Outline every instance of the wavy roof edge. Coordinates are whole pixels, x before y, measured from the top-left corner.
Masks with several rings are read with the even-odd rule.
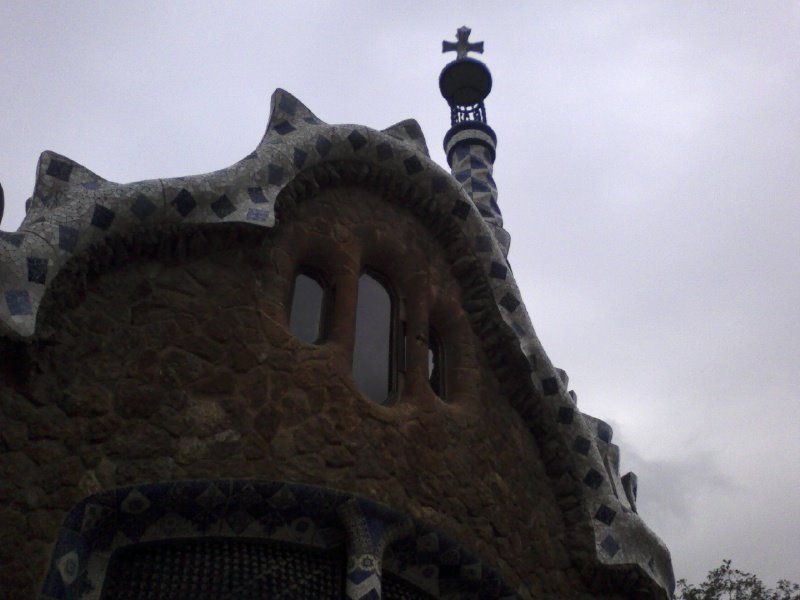
[[[353,162],[402,183],[403,191],[425,197],[426,210],[455,226],[474,254],[461,269],[463,279],[475,279],[475,264],[482,270],[479,279],[490,288],[494,303],[486,324],[507,334],[499,340],[509,352],[527,364],[523,377],[515,407],[540,444],[545,465],[571,533],[567,542],[585,579],[598,588],[626,586],[644,597],[671,597],[675,583],[668,549],[643,522],[621,492],[618,473],[609,472],[607,455],[618,451],[600,431],[595,419],[581,414],[561,372],[554,368],[539,342],[506,259],[489,228],[460,184],[430,158],[422,131],[415,120],[406,120],[381,131],[358,125],[331,125],[322,121],[290,93],[277,88],[272,97],[269,122],[262,140],[251,154],[227,168],[202,175],[119,184],[105,180],[74,161],[50,151],[41,153],[34,191],[25,219],[16,232],[0,232],[0,337],[22,339],[35,337],[39,307],[46,292],[65,264],[112,236],[169,225],[243,223],[269,228],[276,224],[275,211],[279,196],[285,197],[300,175]],[[459,264],[452,265],[458,276]]]

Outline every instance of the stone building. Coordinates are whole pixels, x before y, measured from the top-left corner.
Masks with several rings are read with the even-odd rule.
[[[483,51],[462,27],[439,84],[451,107],[453,125],[445,140],[450,173],[431,161],[421,129],[410,119],[379,132],[359,125],[327,125],[285,90],[274,92],[267,131],[257,149],[236,164],[207,175],[117,184],[52,151],[42,154],[25,220],[17,232],[0,232],[0,599],[411,598],[669,598],[674,584],[669,553],[636,513],[636,476],[618,474],[619,453],[607,424],[579,412],[565,372],[553,367],[534,333],[507,260],[510,238],[503,228],[492,171],[496,141],[482,105],[492,86],[489,70],[466,51]]]

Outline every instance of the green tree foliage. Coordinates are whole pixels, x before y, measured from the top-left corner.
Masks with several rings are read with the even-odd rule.
[[[758,577],[731,567],[731,560],[724,560],[721,566],[709,572],[706,581],[698,585],[687,584],[686,580],[682,579],[677,582],[676,600],[800,600],[800,584],[790,582],[786,580],[780,580],[775,589],[767,588]]]

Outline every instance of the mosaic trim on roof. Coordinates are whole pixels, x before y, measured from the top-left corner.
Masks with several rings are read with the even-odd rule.
[[[54,547],[40,600],[96,600],[101,596],[109,562],[116,551],[147,543],[200,539],[225,541],[234,539],[291,544],[301,548],[347,553],[347,563],[342,576],[346,600],[380,599],[384,569],[434,597],[453,599],[467,597],[509,600],[518,597],[496,573],[448,537],[383,505],[356,496],[320,487],[286,482],[233,479],[162,482],[115,489],[92,495],[75,506],[66,516]]]
[[[42,154],[38,165],[36,185],[25,219],[17,232],[0,232],[0,336],[23,338],[35,336],[39,307],[48,287],[68,262],[111,237],[172,226],[241,223],[268,228],[275,226],[278,203],[291,200],[304,176],[326,171],[328,179],[336,179],[344,169],[395,181],[425,205],[425,210],[456,235],[471,251],[453,263],[453,272],[465,286],[479,289],[480,301],[466,297],[465,308],[470,314],[482,313],[479,335],[486,345],[493,341],[519,360],[496,367],[499,379],[523,379],[515,407],[541,445],[548,473],[551,477],[568,526],[576,532],[577,554],[591,553],[593,565],[606,565],[636,581],[647,581],[666,598],[674,585],[668,550],[635,513],[635,505],[618,473],[618,451],[594,420],[578,412],[575,395],[568,391],[566,375],[553,367],[539,341],[525,309],[504,251],[507,241],[496,237],[502,226],[483,216],[464,184],[480,174],[481,164],[462,183],[431,160],[418,123],[409,119],[380,132],[359,125],[328,125],[287,92],[278,89],[273,95],[270,119],[263,139],[251,154],[228,168],[203,175],[120,184],[107,181],[72,160],[49,151]],[[586,540],[585,525],[590,523],[593,540]],[[487,309],[481,296],[492,295]]]

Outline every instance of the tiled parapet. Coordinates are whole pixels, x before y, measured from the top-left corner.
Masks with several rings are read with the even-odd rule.
[[[344,181],[376,189],[387,199],[405,206],[438,240],[463,291],[462,304],[507,397],[539,445],[545,468],[570,533],[564,542],[586,581],[599,590],[622,590],[627,597],[668,598],[674,583],[668,550],[632,509],[626,494],[619,494],[606,466],[610,448],[603,449],[595,422],[585,418],[539,342],[505,257],[506,244],[497,235],[500,215],[491,215],[491,191],[488,206],[472,199],[466,186],[431,160],[416,122],[406,120],[382,132],[357,125],[326,125],[290,94],[279,89],[273,96],[271,117],[264,137],[254,152],[230,167],[206,175],[123,184],[111,183],[64,157],[46,151],[40,160],[34,196],[25,220],[17,232],[0,232],[0,338],[35,338],[42,299],[65,266],[111,252],[116,239],[159,239],[170,231],[238,226],[272,228],[292,202],[315,195],[318,189]],[[491,172],[491,153],[481,144],[475,158],[486,166],[474,167],[485,180]],[[491,222],[479,209],[489,210]]]

